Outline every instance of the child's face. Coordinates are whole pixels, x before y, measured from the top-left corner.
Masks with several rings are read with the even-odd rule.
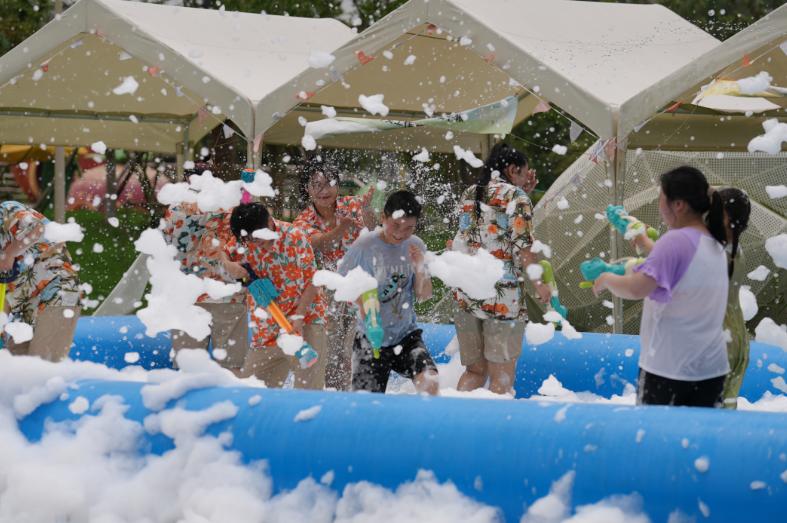
[[[506,168],[506,173],[508,177],[512,184],[520,188],[525,186],[528,182],[528,170],[527,165],[522,166],[510,165]]]
[[[413,235],[415,231],[417,223],[417,218],[413,217],[406,217],[394,218],[390,216],[383,215],[382,224],[385,238],[389,243],[396,244],[400,244],[405,241]]]
[[[273,248],[275,240],[271,239],[267,240],[259,238],[253,237],[250,232],[249,235],[245,237],[247,243],[253,244],[260,247],[264,250],[269,250]],[[271,231],[276,231],[275,223],[270,216],[267,223],[268,224],[264,227]]]
[[[677,220],[677,218],[673,204],[668,200],[663,191],[659,191],[659,210],[661,217],[665,224],[669,227],[674,227]]]
[[[338,185],[334,180],[330,180],[321,173],[318,173],[311,178],[307,186],[307,191],[312,202],[319,207],[328,207],[335,204],[338,194]]]

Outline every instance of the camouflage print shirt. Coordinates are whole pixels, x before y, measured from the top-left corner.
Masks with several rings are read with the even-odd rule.
[[[177,248],[176,258],[180,264],[181,271],[186,274],[194,274],[203,278],[210,278],[226,283],[235,283],[234,279],[225,270],[219,256],[223,247],[233,239],[229,224],[230,213],[222,211],[210,212],[202,212],[193,204],[182,204],[168,209],[164,217],[162,231],[166,241]],[[244,299],[243,292],[229,297],[213,301],[206,295],[199,296],[198,302],[243,303]]]
[[[77,306],[80,302],[79,280],[77,271],[72,262],[68,251],[64,243],[57,243],[46,240],[43,235],[31,242],[29,246],[15,261],[19,269],[19,274],[12,282],[8,283],[6,299],[9,312],[13,319],[34,325],[38,312],[50,305]],[[5,201],[0,204],[0,248],[5,249],[11,241],[22,241],[33,236],[37,228],[47,225],[48,221],[42,214],[16,201]]]

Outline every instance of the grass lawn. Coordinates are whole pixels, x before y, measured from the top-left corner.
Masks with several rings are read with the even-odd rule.
[[[88,298],[101,301],[114,287],[137,256],[133,243],[150,223],[150,216],[142,211],[120,208],[117,212],[118,227],[113,227],[107,220],[104,214],[96,211],[82,210],[67,213],[67,218],[73,218],[82,227],[85,235],[81,243],[69,242],[68,247],[73,259],[80,267],[80,278],[82,283],[89,283],[93,289]],[[84,309],[82,315],[91,315],[94,309]],[[46,213],[50,219],[53,217]]]

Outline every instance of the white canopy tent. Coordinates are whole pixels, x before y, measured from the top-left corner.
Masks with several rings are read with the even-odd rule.
[[[255,109],[268,107],[268,96],[297,74],[309,68],[309,55],[315,50],[337,48],[355,34],[343,24],[333,19],[313,19],[188,8],[115,0],[81,0],[0,59],[0,143],[63,145],[87,145],[101,140],[109,147],[170,153],[181,152],[217,125],[229,118],[249,143],[256,134]]]
[[[716,39],[662,6],[552,0],[493,0],[482,2],[470,0],[411,0],[335,51],[336,60],[328,71],[309,69],[280,88],[275,96],[280,100],[292,100],[300,93],[305,101],[286,118],[281,112],[258,106],[258,129],[270,128],[265,135],[265,143],[291,143],[303,133],[294,123],[299,116],[318,119],[321,105],[334,106],[340,116],[364,116],[358,95],[383,94],[394,118],[423,118],[425,106],[437,113],[458,112],[512,96],[520,98],[517,122],[532,114],[541,99],[555,104],[601,138],[616,137],[619,126],[638,119],[621,110],[624,104],[719,43]],[[390,135],[368,138],[325,141],[325,146],[386,147],[410,148],[425,145],[445,150],[443,135],[404,137],[413,130],[395,131],[402,140],[390,139]],[[645,107],[648,115],[655,111],[659,105]]]
[[[746,281],[763,306],[783,298],[787,283],[779,278],[764,247],[765,239],[787,231],[787,200],[768,198],[766,185],[779,185],[787,182],[787,152],[775,155],[746,151],[749,140],[763,133],[762,123],[765,119],[784,116],[787,96],[765,92],[770,109],[746,114],[752,100],[760,97],[760,92],[747,96],[728,91],[727,97],[736,99],[743,109],[738,112],[695,105],[702,87],[754,76],[764,71],[771,75],[775,86],[787,87],[787,6],[783,6],[656,84],[653,89],[642,93],[626,103],[646,122],[629,131],[620,128],[616,162],[626,170],[617,185],[619,201],[643,221],[658,227],[658,176],[669,169],[686,164],[696,166],[704,172],[713,186],[734,186],[746,190],[752,202],[751,226],[743,238],[743,265],[747,273],[762,264],[773,269],[764,281]],[[609,254],[609,224],[594,217],[612,200],[609,195],[610,177],[600,142],[564,172],[541,199],[535,215],[535,236],[553,246],[555,269],[565,305],[594,320],[581,325],[586,328],[605,326],[605,316],[610,313],[590,292],[576,287],[581,279],[578,269],[580,261],[603,253]],[[636,332],[640,307],[631,303],[621,318],[627,332]],[[638,108],[648,104],[668,109],[647,114]],[[621,245],[620,255],[635,255],[628,245]],[[783,316],[785,310],[783,303],[770,313]]]
[[[247,140],[247,163],[254,165],[253,139],[257,134],[255,111],[268,106],[269,95],[297,74],[307,69],[312,51],[337,48],[355,36],[353,31],[338,21],[197,9],[113,0],[81,0],[0,59],[0,143],[50,146],[89,145],[100,141],[110,148],[177,154],[179,171],[188,157],[192,144],[218,125],[229,119]],[[147,278],[143,258],[139,258],[120,285],[134,288],[134,298],[118,305],[113,298],[106,301],[105,313],[123,313],[142,293]],[[63,216],[64,159],[62,153],[56,155],[56,216]]]

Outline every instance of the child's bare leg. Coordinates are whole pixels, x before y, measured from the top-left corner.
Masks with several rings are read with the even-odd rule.
[[[418,393],[423,393],[435,396],[439,395],[439,379],[437,371],[430,369],[426,369],[414,377],[413,381]]]
[[[484,386],[487,380],[487,362],[482,358],[477,362],[466,367],[465,371],[460,378],[457,385],[457,390],[462,391],[471,391]]]
[[[490,378],[490,385],[489,390],[497,394],[502,394],[511,393],[513,388],[515,374],[516,360],[504,363],[498,363],[488,362],[487,366]]]

